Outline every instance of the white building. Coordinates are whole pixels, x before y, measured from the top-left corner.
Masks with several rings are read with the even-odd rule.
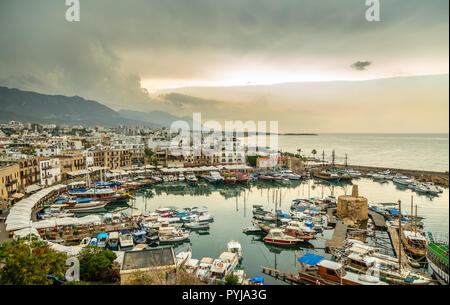
[[[61,181],[61,172],[59,160],[56,158],[52,158],[54,159],[49,159],[43,160],[39,162],[40,170],[40,184],[43,185],[51,185],[53,184]]]

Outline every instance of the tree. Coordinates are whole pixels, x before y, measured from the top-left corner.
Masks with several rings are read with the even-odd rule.
[[[318,150],[314,149],[313,148],[312,153],[315,159],[315,157],[316,153],[317,155],[317,151]]]
[[[240,285],[239,280],[240,279],[236,276],[230,274],[225,277],[225,285]]]
[[[78,257],[80,264],[80,278],[87,281],[92,280],[102,280],[112,265],[117,256],[113,251],[109,250],[102,249],[94,246],[86,246],[80,253]]]
[[[21,150],[21,153],[27,155],[32,155],[36,154],[36,152],[34,148],[25,148]]]
[[[260,156],[247,156],[246,159],[247,162],[250,166],[255,167],[256,165],[257,158]]]
[[[4,242],[0,247],[0,266],[2,266],[0,270],[0,284],[7,285],[49,285],[54,283],[54,279],[46,276],[49,275],[62,279],[66,270],[65,262],[67,257],[65,253],[57,252],[49,248],[48,243],[41,241],[34,237],[29,246],[27,238],[24,239]],[[31,255],[30,252],[30,247],[31,245]]]
[[[301,156],[302,149],[301,148],[297,149],[297,151],[300,158]]]

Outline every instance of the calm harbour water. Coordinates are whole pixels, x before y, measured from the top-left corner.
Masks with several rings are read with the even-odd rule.
[[[199,206],[206,206],[215,219],[211,225],[207,236],[192,232],[189,241],[176,247],[176,251],[191,246],[193,253],[193,257],[199,259],[206,257],[217,258],[226,248],[228,240],[237,239],[243,247],[244,258],[241,264],[249,277],[262,275],[260,266],[275,267],[281,270],[295,272],[295,250],[301,255],[309,252],[327,256],[324,251],[325,239],[331,238],[333,230],[327,230],[318,234],[316,240],[288,249],[265,245],[261,238],[255,235],[247,235],[242,233],[243,228],[251,225],[252,217],[252,205],[261,204],[267,209],[274,209],[273,197],[276,190],[281,190],[281,208],[284,212],[288,212],[293,199],[308,197],[308,182],[304,181],[287,186],[281,186],[265,183],[258,183],[247,187],[241,186],[214,186],[204,182],[195,187],[182,183],[164,183],[140,190],[136,195],[136,199],[128,202],[131,207],[114,207],[113,212],[119,211],[130,215],[133,209],[138,209],[144,212],[151,212],[160,207],[174,206],[179,208]],[[370,202],[395,202],[402,199],[404,211],[409,214],[411,195],[414,195],[414,203],[418,205],[418,214],[426,218],[424,230],[428,231],[448,233],[449,198],[448,189],[438,196],[433,198],[419,195],[408,189],[400,189],[391,182],[379,183],[366,178],[361,178],[353,180],[353,184],[358,184],[360,195],[365,196]],[[322,198],[331,195],[337,196],[351,193],[351,185],[332,186],[324,182],[310,180],[310,197]],[[267,284],[280,284],[284,283],[264,275]]]
[[[289,136],[283,135],[278,137],[278,145],[280,150],[293,153],[297,153],[297,149],[302,149],[302,154],[306,156],[313,156],[311,153],[314,148],[317,152],[316,158],[322,159],[322,151],[325,150],[325,161],[331,161],[332,150],[335,150],[336,160],[337,163],[344,163],[346,153],[348,156],[348,164],[397,168],[436,171],[449,171],[449,134],[320,134],[315,136]],[[250,141],[255,142],[254,136]]]

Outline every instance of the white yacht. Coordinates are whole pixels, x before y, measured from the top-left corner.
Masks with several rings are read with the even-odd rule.
[[[211,171],[207,176],[206,174],[205,178],[208,182],[213,183],[222,183],[224,182],[224,178],[222,177],[218,171]]]
[[[233,253],[237,255],[238,260],[242,260],[243,256],[243,253],[242,248],[240,244],[237,240],[232,240],[228,242],[227,247],[227,252]]]

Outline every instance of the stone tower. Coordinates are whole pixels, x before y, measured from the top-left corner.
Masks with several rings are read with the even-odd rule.
[[[358,222],[367,221],[368,219],[368,202],[367,198],[358,195],[358,185],[353,185],[352,193],[351,196],[338,196],[337,213],[337,218],[344,220],[345,223],[353,224]]]

